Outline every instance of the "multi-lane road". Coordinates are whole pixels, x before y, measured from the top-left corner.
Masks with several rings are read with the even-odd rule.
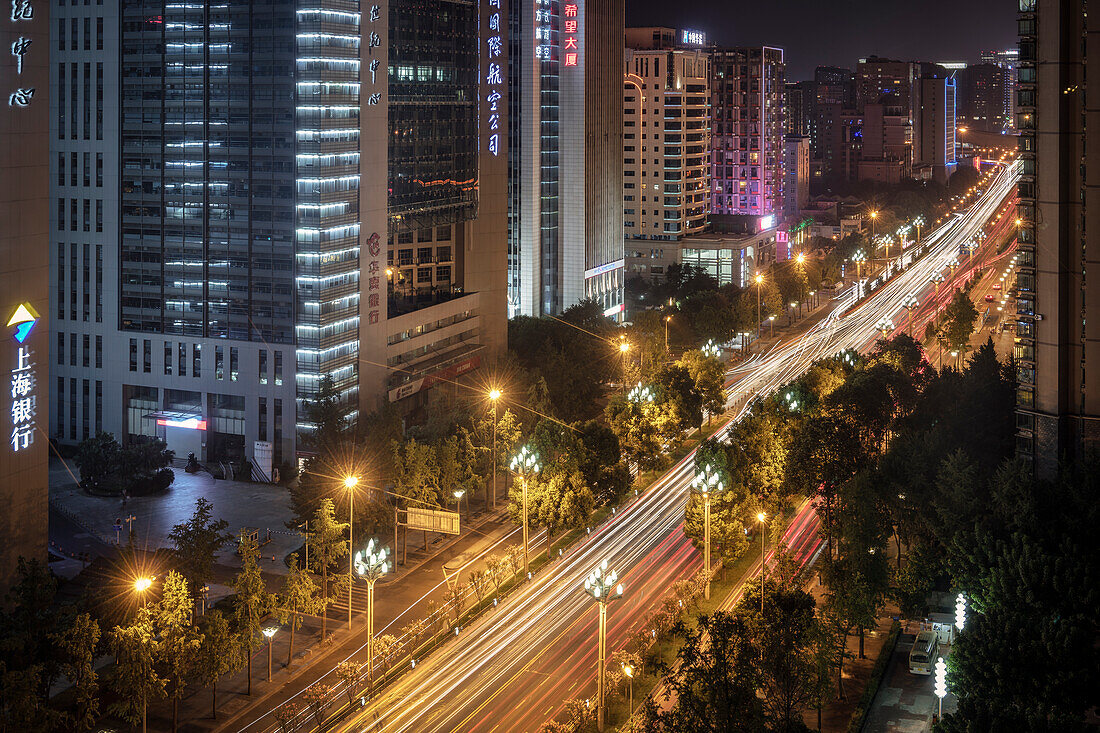
[[[692,474],[693,456],[689,455],[669,470],[645,494],[539,574],[531,582],[467,628],[338,726],[339,731],[422,731],[426,733],[457,731],[534,731],[561,711],[567,700],[592,696],[595,686],[596,606],[582,588],[584,577],[605,558],[624,580],[625,596],[609,608],[608,653],[624,646],[629,635],[660,604],[674,582],[695,572],[702,561],[681,529]],[[958,255],[960,243],[973,240],[1012,193],[1017,169],[1010,165],[997,170],[976,202],[924,238],[928,253],[859,302],[853,286],[835,298],[827,315],[802,335],[738,365],[729,375],[730,405],[747,405],[751,397],[774,389],[800,374],[815,360],[848,348],[867,349],[879,335],[877,324],[883,317],[904,325],[903,299],[911,293],[922,301],[933,291],[930,277]],[[817,548],[816,520],[807,506],[793,520],[788,538],[801,558],[808,559]],[[249,732],[275,730],[274,720],[269,715],[248,727]]]

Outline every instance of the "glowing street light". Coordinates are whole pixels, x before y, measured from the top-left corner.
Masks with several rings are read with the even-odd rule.
[[[905,299],[902,304],[902,307],[908,311],[908,325],[907,330],[912,336],[912,320],[913,312],[920,304],[911,292]]]
[[[967,601],[965,597],[962,593],[958,593],[956,600],[955,609],[955,624],[958,630],[962,631],[965,625],[966,617]]]
[[[624,664],[622,668],[624,675],[628,678],[629,682],[628,714],[628,718],[632,716],[633,712],[632,685],[634,670],[632,666],[628,664]]]
[[[493,386],[488,394],[492,407],[492,420],[493,424],[492,435],[492,464],[493,468],[492,489],[492,499],[491,506],[495,511],[495,502],[497,494],[497,403],[503,393],[497,388]]]
[[[935,667],[935,674],[934,693],[937,697],[939,702],[939,716],[942,720],[942,708],[943,698],[947,695],[946,676],[946,664],[942,656],[938,658]]]
[[[465,494],[465,490],[453,490],[453,495],[456,499],[456,511],[461,513],[461,507],[462,499]],[[468,499],[466,505],[467,510],[466,515],[466,521],[469,522],[469,510]]]
[[[374,627],[373,607],[375,582],[388,572],[387,550],[379,545],[376,550],[376,540],[372,539],[367,543],[366,552],[357,551],[354,558],[356,572],[367,582],[368,588],[367,630],[368,683],[369,689],[373,693]]]
[[[621,355],[622,379],[625,391],[627,371],[627,365],[628,353],[630,349],[630,344],[625,340],[625,336],[621,337],[618,347]]]
[[[857,268],[857,279],[862,279],[861,268],[864,262],[866,262],[866,255],[862,249],[855,252],[852,256],[852,260]]]
[[[669,324],[672,319],[672,315],[666,315],[664,319],[665,329],[665,344],[666,354],[669,350]]]
[[[154,576],[141,576],[134,580],[134,590],[141,598],[143,608],[146,604],[147,600],[147,593],[156,577]]]
[[[521,485],[522,493],[523,548],[524,566],[525,575],[529,573],[529,538],[528,515],[528,493],[527,488],[528,476],[537,474],[540,470],[539,457],[532,447],[524,445],[513,458],[510,464],[510,468],[518,477]]]
[[[895,327],[894,323],[889,318],[881,318],[876,325],[876,329],[880,330],[882,334],[882,339],[886,340],[888,336],[888,332],[893,330]]]
[[[699,349],[705,357],[715,358],[719,358],[721,354],[721,348],[711,339]]]
[[[711,570],[710,533],[710,514],[711,494],[723,491],[725,487],[720,474],[716,468],[708,463],[697,469],[691,487],[702,494],[704,505],[704,572],[706,579],[704,594],[705,599],[709,600],[710,596]]]
[[[757,329],[757,336],[759,339],[762,324],[761,311],[761,296],[762,286],[764,282],[764,276],[758,272],[753,279],[757,287],[758,324]]]
[[[766,533],[765,529],[767,516],[765,512],[761,511],[756,516],[757,520],[760,524],[761,540],[761,586],[760,590],[761,600],[761,612],[764,612],[765,567],[765,553]]]
[[[354,504],[354,500],[355,490],[359,482],[359,478],[354,475],[349,475],[343,479],[343,484],[348,493],[349,501],[349,550],[348,625],[349,631],[352,626],[352,602],[354,573],[352,551],[354,547],[353,536]]]
[[[619,582],[616,570],[608,570],[608,562],[605,558],[601,564],[594,569],[584,581],[584,589],[599,605],[599,637],[598,670],[597,721],[598,730],[602,733],[604,727],[606,708],[605,677],[607,604],[623,596],[623,585]]]
[[[640,383],[631,389],[627,396],[628,401],[637,404],[654,402],[655,396],[654,390],[649,386],[644,386]]]
[[[268,656],[268,672],[267,679],[269,683],[272,678],[272,644],[274,635],[278,630],[278,626],[270,626],[262,629],[262,633],[267,638]]]

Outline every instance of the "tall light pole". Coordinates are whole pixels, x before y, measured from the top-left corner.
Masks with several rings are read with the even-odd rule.
[[[761,599],[761,613],[764,614],[764,598],[765,576],[765,546],[766,538],[765,523],[768,516],[763,512],[757,513],[757,519],[761,527],[761,587],[760,591]]]
[[[278,630],[278,626],[270,626],[262,629],[262,633],[266,637],[268,650],[268,670],[267,679],[269,683],[272,678],[272,647],[273,637]]]
[[[888,336],[888,332],[893,330],[895,327],[891,319],[883,318],[876,324],[876,329],[880,330],[882,334],[882,339],[886,340]]]
[[[921,227],[925,225],[925,220],[922,214],[916,218],[913,223],[913,226],[915,226],[917,234],[916,241],[916,246],[920,246],[920,233]]]
[[[488,394],[492,407],[492,417],[493,421],[492,434],[492,495],[491,508],[495,511],[495,502],[497,494],[497,403],[502,394],[500,390],[494,387],[490,390]]]
[[[626,342],[625,337],[621,337],[619,344],[619,350],[621,355],[622,369],[622,378],[624,393],[626,389],[627,367],[627,356],[630,349],[630,344]]]
[[[599,631],[597,719],[598,731],[603,732],[605,723],[606,704],[605,696],[606,624],[608,603],[622,597],[623,585],[619,583],[616,571],[608,569],[608,562],[606,559],[591,572],[584,582],[584,589],[599,605]]]
[[[628,704],[628,719],[632,716],[633,710],[632,683],[634,670],[632,666],[626,663],[623,667],[623,673],[629,679],[628,687],[629,691]]]
[[[754,281],[757,286],[758,323],[757,336],[760,337],[762,325],[761,310],[761,292],[764,279],[763,274],[757,273],[754,278]]]
[[[666,355],[669,351],[669,324],[672,318],[672,315],[666,315],[665,320],[665,343]]]
[[[862,249],[853,254],[852,259],[857,268],[857,281],[862,280],[862,271],[861,273],[862,266],[866,260],[866,256]]]
[[[375,583],[388,571],[387,550],[379,546],[376,551],[376,540],[372,539],[367,543],[366,552],[357,551],[354,556],[355,567],[358,574],[367,581],[368,591],[367,626],[368,684],[370,692],[373,693],[374,625],[373,607]]]
[[[528,515],[528,477],[538,473],[540,469],[539,456],[533,449],[525,444],[513,458],[510,465],[512,471],[519,477],[522,491],[523,552],[525,576],[529,573],[529,538]]]
[[[706,579],[704,594],[705,599],[709,600],[710,596],[711,572],[710,531],[710,510],[711,494],[721,492],[724,488],[720,473],[712,464],[704,464],[701,469],[697,468],[695,476],[691,484],[693,488],[701,493],[704,501],[704,572]]]
[[[908,312],[908,326],[907,330],[911,336],[913,334],[912,327],[912,322],[913,312],[919,305],[919,303],[911,292],[903,301],[902,305]]]
[[[349,501],[349,581],[348,590],[349,594],[348,599],[348,628],[351,629],[352,623],[352,594],[354,577],[353,554],[353,526],[354,504],[354,493],[359,481],[358,476],[350,475],[344,478],[343,484],[348,493]]]
[[[465,493],[465,490],[453,490],[453,495],[456,499],[456,512],[461,514],[461,501]],[[467,499],[467,504],[466,521],[469,522],[469,505]]]
[[[799,315],[801,318],[802,302],[806,299],[803,290],[803,280],[805,277],[805,270],[804,266],[806,259],[804,252],[800,252],[795,256],[795,261],[800,274],[799,281]]]
[[[870,241],[872,252],[872,276],[873,274],[873,267],[875,251],[875,225],[878,214],[878,210],[873,210],[870,212],[871,222],[871,236]]]

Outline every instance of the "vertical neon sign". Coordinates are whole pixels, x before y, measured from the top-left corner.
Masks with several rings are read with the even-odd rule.
[[[12,427],[10,442],[15,452],[30,448],[33,443],[36,426],[36,411],[37,405],[35,364],[32,360],[33,353],[26,341],[37,320],[37,315],[29,305],[21,304],[11,317],[7,325],[15,327],[13,337],[19,345],[15,365],[10,371],[10,385],[11,407],[10,412]]]
[[[565,3],[563,10],[563,25],[562,30],[564,39],[562,45],[564,57],[564,66],[578,66],[578,42],[577,38],[579,34],[578,27],[578,5],[574,3]]]
[[[535,11],[534,15],[535,25],[534,35],[536,43],[535,50],[535,55],[537,59],[550,61],[553,57],[552,50],[552,19],[551,0],[535,0]]]
[[[490,90],[487,96],[488,110],[487,124],[488,130],[488,151],[494,156],[499,156],[500,148],[500,138],[499,134],[500,120],[499,104],[502,98],[501,90],[503,86],[502,64],[499,60],[502,55],[502,37],[500,33],[501,18],[500,9],[500,0],[488,0],[489,6],[496,9],[489,17],[488,25],[491,35],[486,37],[486,57],[489,61],[486,82]]]

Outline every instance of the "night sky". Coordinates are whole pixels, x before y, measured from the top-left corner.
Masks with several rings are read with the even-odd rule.
[[[626,0],[626,26],[658,25],[704,30],[710,39],[724,45],[767,45],[785,48],[788,81],[810,79],[817,65],[835,65],[854,69],[859,57],[875,55],[914,61],[956,61],[977,62],[979,50],[1016,47],[1015,10],[1017,4],[1012,0],[778,0]]]

